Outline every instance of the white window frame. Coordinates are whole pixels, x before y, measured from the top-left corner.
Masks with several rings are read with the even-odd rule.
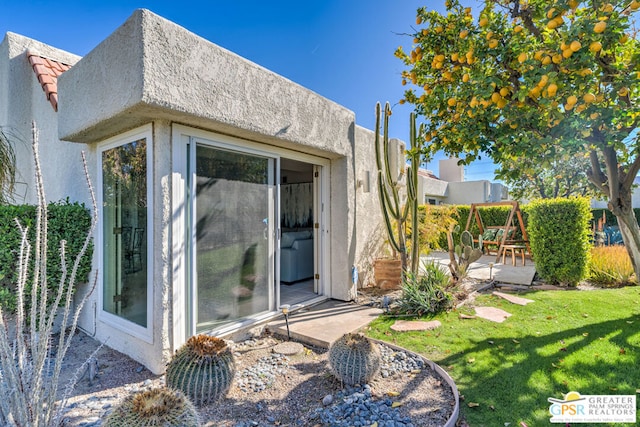
[[[153,239],[153,218],[154,214],[153,191],[153,128],[151,123],[106,140],[97,145],[97,200],[99,208],[99,214],[96,237],[96,247],[98,254],[98,321],[102,322],[153,345],[153,320],[154,316],[153,295],[154,252]],[[147,207],[147,231],[146,235],[147,245],[147,326],[143,327],[133,322],[104,310],[104,278],[103,273],[104,267],[103,202],[103,175],[102,152],[136,141],[144,138],[146,142],[146,153]]]

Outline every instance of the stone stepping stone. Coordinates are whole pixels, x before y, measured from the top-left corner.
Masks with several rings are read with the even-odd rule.
[[[528,299],[524,298],[513,295],[500,292],[496,291],[495,290],[492,294],[499,297],[504,299],[512,303],[524,306],[528,304],[528,303],[532,303],[535,301]]]
[[[392,330],[401,332],[406,331],[421,331],[432,330],[437,328],[441,326],[441,322],[437,320],[429,321],[411,321],[397,320],[391,327]]]
[[[304,349],[303,345],[299,343],[295,342],[283,342],[276,345],[272,348],[272,352],[277,353],[288,356],[300,354]]]
[[[481,318],[499,323],[501,323],[507,318],[511,316],[512,314],[500,309],[492,307],[476,307],[475,310],[477,316]]]

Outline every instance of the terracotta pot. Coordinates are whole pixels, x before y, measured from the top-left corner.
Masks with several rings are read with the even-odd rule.
[[[384,290],[396,290],[401,288],[402,282],[402,265],[401,260],[391,259],[379,259],[374,262],[374,277],[377,288]]]

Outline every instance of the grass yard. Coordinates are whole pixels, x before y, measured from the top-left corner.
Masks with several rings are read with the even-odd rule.
[[[502,308],[513,315],[500,324],[482,319],[459,319],[459,313],[472,314],[474,310],[467,308],[436,316],[444,324],[438,330],[423,332],[394,332],[390,328],[396,318],[382,316],[372,323],[368,333],[372,337],[394,343],[419,353],[439,364],[450,373],[464,399],[461,403],[461,412],[471,427],[521,426],[523,421],[528,427],[559,424],[550,424],[548,396],[560,399],[571,390],[584,395],[609,394],[635,394],[640,391],[640,286],[617,289],[582,291],[541,291],[522,295],[536,302],[524,306],[515,305],[492,295],[482,295],[476,301],[475,305]]]

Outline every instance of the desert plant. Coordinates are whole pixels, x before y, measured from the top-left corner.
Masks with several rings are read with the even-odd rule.
[[[104,422],[104,427],[193,427],[199,426],[199,420],[197,411],[194,405],[182,391],[165,387],[161,387],[128,395],[109,415]]]
[[[478,235],[478,245],[474,246],[474,240],[472,234],[468,231],[463,231],[460,236],[460,244],[454,245],[453,234],[459,232],[459,226],[455,225],[450,228],[447,236],[450,262],[449,266],[453,280],[457,281],[462,279],[466,276],[469,265],[479,259],[482,255],[483,240],[482,235]]]
[[[176,353],[168,364],[166,372],[166,386],[181,390],[198,406],[214,402],[225,395],[230,387],[235,373],[235,362],[231,350],[224,340],[206,335],[197,335],[191,337]]]
[[[424,274],[418,275],[411,273],[407,273],[403,281],[402,290],[402,296],[398,302],[398,310],[400,313],[418,316],[422,316],[430,314],[436,314],[447,309],[451,308],[453,299],[447,288],[450,282],[450,278],[444,268],[431,261],[424,264]]]
[[[380,132],[381,108],[378,102],[376,108],[375,141],[376,162],[378,173],[378,190],[382,212],[390,244],[395,252],[399,254],[402,262],[403,272],[409,268],[409,259],[411,259],[410,267],[412,272],[417,272],[419,264],[419,242],[417,238],[412,239],[411,251],[407,247],[407,236],[406,223],[407,219],[411,214],[411,230],[418,230],[418,213],[417,190],[419,162],[420,154],[417,141],[415,114],[411,112],[410,119],[410,128],[408,157],[411,163],[407,171],[407,192],[405,204],[403,206],[398,176],[393,176],[390,160],[390,147],[388,133],[389,126],[388,121],[391,114],[389,103],[385,103],[383,126],[382,147],[380,140]]]
[[[621,286],[633,283],[637,281],[634,275],[633,267],[628,254],[624,246],[618,245],[612,246],[600,246],[592,248],[588,271],[588,277],[590,281],[598,285],[606,287],[612,287]]]
[[[59,426],[62,422],[62,411],[75,384],[86,367],[86,363],[79,368],[68,383],[62,395],[61,401],[57,404],[59,381],[63,360],[71,344],[82,308],[95,286],[95,277],[90,289],[74,307],[72,298],[81,261],[91,242],[91,236],[97,220],[97,208],[83,153],[84,170],[93,204],[93,215],[90,229],[69,271],[66,259],[66,243],[62,241],[59,248],[62,272],[56,288],[53,304],[48,304],[49,294],[47,267],[48,248],[47,207],[38,153],[38,133],[34,122],[32,129],[36,192],[38,200],[35,229],[33,269],[28,268],[33,245],[28,237],[28,228],[16,220],[22,238],[19,250],[16,308],[15,314],[4,312],[0,306],[0,426],[42,427]],[[60,314],[62,327],[57,338],[57,348],[54,355],[52,348],[54,337],[54,321]],[[30,302],[29,309],[25,309],[27,298]]]
[[[329,362],[333,373],[339,380],[348,385],[364,384],[370,381],[379,371],[381,360],[381,356],[378,346],[364,335],[349,333],[344,335],[334,342],[329,350]]]

